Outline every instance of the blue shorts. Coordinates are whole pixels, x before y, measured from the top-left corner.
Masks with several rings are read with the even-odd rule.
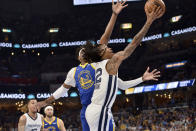
[[[82,106],[82,109],[80,115],[81,120],[82,128],[83,131],[90,131],[89,125],[88,124],[86,120],[85,114],[87,106]]]
[[[109,125],[109,131],[115,131],[115,123],[114,125],[113,119],[111,119]]]

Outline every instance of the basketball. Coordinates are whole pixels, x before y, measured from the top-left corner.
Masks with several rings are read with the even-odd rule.
[[[160,14],[158,18],[162,17],[165,12],[165,3],[161,0],[148,0],[145,5],[144,10],[145,8],[145,12],[151,13],[156,6],[160,6],[161,7],[163,11],[162,14]]]

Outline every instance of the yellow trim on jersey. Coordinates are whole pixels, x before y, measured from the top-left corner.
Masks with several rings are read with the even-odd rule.
[[[115,127],[113,123],[113,131],[115,131]]]
[[[75,78],[75,75],[77,67],[76,67],[74,71],[73,78]]]
[[[88,63],[83,64],[85,65],[80,64],[79,66],[82,66],[80,67],[85,68]]]
[[[57,118],[57,127],[59,128],[60,127],[59,124],[59,118]]]
[[[51,125],[55,120],[55,117],[53,117],[54,119],[50,122],[45,119],[45,121]]]
[[[94,64],[90,64],[93,69],[94,69],[96,68],[92,65]]]
[[[45,124],[43,119],[42,124],[42,128],[44,128],[44,124]]]

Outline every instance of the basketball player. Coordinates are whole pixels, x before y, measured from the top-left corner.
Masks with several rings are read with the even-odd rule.
[[[161,15],[163,11],[160,7],[156,7],[151,13],[146,12],[147,18],[147,20],[145,24],[141,30],[134,38],[132,42],[122,51],[118,52],[114,54],[111,49],[112,48],[108,48],[106,44],[98,45],[93,45],[89,43],[83,46],[85,52],[84,55],[85,58],[90,60],[96,63],[92,63],[92,66],[94,66],[96,70],[95,75],[95,87],[91,101],[91,104],[87,107],[85,115],[86,115],[86,119],[90,128],[90,131],[108,131],[113,130],[113,125],[115,124],[111,121],[112,117],[111,108],[115,100],[117,91],[118,84],[117,80],[118,76],[118,69],[122,62],[124,60],[130,56],[138,45],[139,45],[142,39],[145,35],[149,29],[154,20],[155,20]]]
[[[72,68],[69,72],[67,76],[67,78],[62,86],[56,91],[55,91],[51,97],[42,102],[39,103],[41,103],[40,108],[46,105],[51,103],[55,100],[59,99],[63,94],[67,92],[69,88],[73,87],[77,87],[79,91],[80,95],[80,98],[82,106],[81,112],[80,114],[82,126],[83,131],[88,131],[90,130],[88,124],[86,120],[85,114],[87,106],[91,103],[91,99],[94,89],[94,76],[95,71],[91,64],[85,63],[80,51],[80,54],[78,58],[81,62],[81,64],[77,67]],[[125,90],[129,88],[137,85],[143,82],[143,81],[152,80],[157,80],[158,77],[160,77],[159,73],[161,72],[154,70],[151,72],[149,72],[149,67],[145,72],[143,76],[137,79],[128,81],[124,81],[118,78],[119,88],[123,90]],[[78,76],[81,72],[82,76],[80,80],[77,76]],[[85,78],[86,80],[86,81],[84,80]],[[90,73],[85,73],[88,72]]]
[[[18,131],[38,131],[43,130],[42,125],[44,119],[42,115],[38,113],[37,112],[37,100],[35,99],[30,99],[27,104],[28,111],[29,112],[24,114],[20,117],[18,125]]]
[[[48,99],[43,102],[40,102],[40,107],[42,107],[45,105],[50,103],[56,99],[60,98],[64,93],[66,93],[71,86],[73,87],[77,87],[80,93],[80,97],[82,105],[81,115],[81,119],[82,125],[84,131],[88,131],[89,129],[88,125],[86,121],[85,114],[86,108],[91,102],[92,92],[93,94],[94,88],[94,76],[95,72],[93,66],[87,63],[91,62],[84,59],[83,56],[84,51],[81,49],[80,48],[78,60],[82,63],[76,68],[78,69],[74,68],[69,71],[67,78],[64,84]],[[153,72],[149,72],[149,70],[145,72],[145,76],[144,74],[142,79],[142,77],[135,80],[125,82],[119,79],[119,87],[124,90],[130,87],[132,87],[146,80],[156,80],[157,73],[160,73],[155,70]],[[108,42],[116,19],[116,15],[113,14],[107,27],[105,32],[102,36],[100,42],[100,43],[104,43],[103,44]],[[116,5],[119,7],[122,7],[122,3],[118,2]],[[119,9],[113,5],[113,11],[115,7],[116,8]],[[77,75],[81,77],[78,79]]]
[[[80,97],[82,105],[81,116],[82,126],[84,131],[88,131],[89,129],[88,125],[85,123],[87,123],[85,117],[85,111],[88,104],[90,104],[92,95],[94,88],[94,83],[95,69],[91,66],[93,65],[88,64],[89,62],[90,61],[86,61],[85,58],[82,61],[82,55],[80,55],[79,59],[81,62],[81,64],[76,68],[78,69],[74,68],[69,72],[75,72],[74,75],[73,75],[69,73],[72,79],[73,79],[72,84],[68,84],[70,83],[70,79],[67,79],[63,85],[48,99],[46,101],[40,102],[38,109],[48,104],[49,104],[56,99],[60,98],[62,95],[63,94],[68,91],[71,86],[76,87],[77,87],[80,93]],[[121,0],[123,1],[120,2],[119,0],[116,4],[112,4],[112,9],[113,13],[104,33],[101,38],[101,43],[102,41],[104,42],[110,38],[112,31],[116,21],[118,15],[121,11],[123,9],[129,5],[125,5],[126,1]],[[79,54],[82,54],[83,51],[81,49]]]
[[[65,126],[64,128],[64,124],[62,120],[54,116],[53,117],[54,111],[54,109],[52,105],[49,105],[45,107],[44,112],[46,116],[44,119],[43,126],[43,128],[47,130],[48,131],[66,131]]]

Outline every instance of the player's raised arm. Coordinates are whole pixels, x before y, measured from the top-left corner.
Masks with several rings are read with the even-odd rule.
[[[118,52],[115,54],[114,55],[108,62],[106,66],[106,68],[109,74],[114,75],[116,75],[117,72],[119,67],[123,60],[129,57],[140,43],[143,37],[145,36],[149,29],[153,21],[157,19],[160,14],[162,14],[162,9],[160,7],[156,7],[151,13],[146,12],[147,18],[147,20],[145,24],[141,30],[136,35],[133,39],[133,41],[129,44],[127,46],[123,51]]]
[[[65,81],[52,95],[47,99],[43,101],[39,102],[38,101],[37,108],[39,112],[41,108],[46,106],[46,105],[50,104],[54,101],[58,99],[67,93],[68,91],[71,87],[75,87],[75,83],[74,74],[76,68],[73,68],[68,72],[67,77]]]
[[[145,72],[142,77],[132,80],[126,81],[124,81],[119,78],[118,79],[118,88],[124,90],[125,90],[132,87],[136,86],[145,81],[153,80],[157,81],[160,76],[160,71],[159,71],[156,69],[155,68],[152,72],[148,71],[150,70],[149,66]]]
[[[23,115],[22,115],[19,120],[18,127],[18,131],[25,131],[26,119],[27,118]]]
[[[116,4],[114,4],[114,0],[112,0],[112,10],[113,12],[109,22],[105,30],[105,31],[100,40],[100,44],[106,44],[107,46],[109,39],[110,41],[110,37],[112,33],[114,26],[116,22],[117,17],[118,15],[122,10],[123,9],[129,5],[125,5],[125,4],[127,0],[123,1],[123,0],[120,1],[118,0]]]

